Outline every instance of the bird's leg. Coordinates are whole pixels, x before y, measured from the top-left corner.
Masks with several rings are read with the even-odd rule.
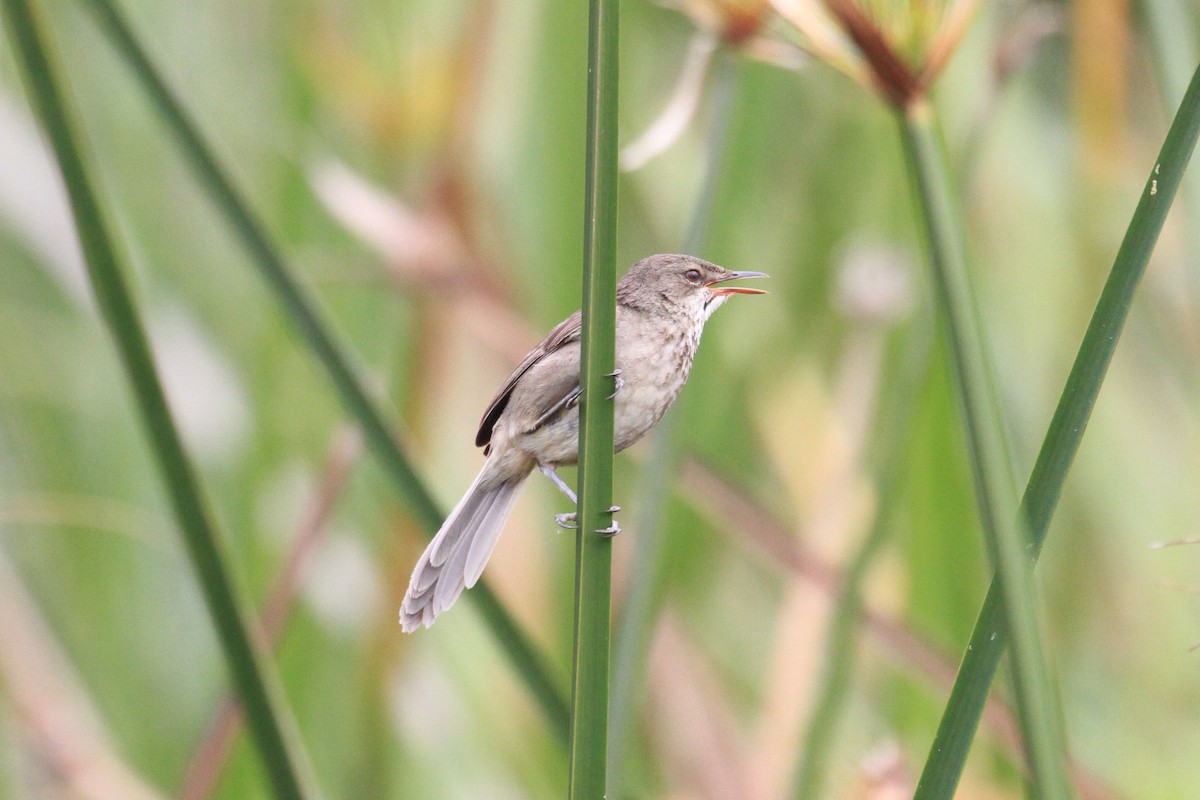
[[[538,417],[526,431],[528,433],[538,429],[561,413],[574,408],[578,403],[583,391],[582,387],[576,386]],[[614,391],[606,399],[613,399],[625,384],[624,378],[620,377],[622,371],[618,368],[604,376],[614,378]]]
[[[576,494],[557,474],[552,466],[544,464],[539,464],[539,469],[570,499],[573,504],[578,505],[578,499]],[[555,515],[555,519],[558,525],[565,529],[577,529],[576,512]],[[620,532],[620,528],[614,520],[610,527],[595,532],[608,535],[614,535]],[[615,513],[620,511],[620,506],[612,505],[606,513]]]
[[[578,505],[577,495],[557,474],[552,466],[544,464],[539,464],[539,469],[570,499],[573,504]],[[558,525],[565,529],[578,529],[575,512],[554,515]]]
[[[545,464],[538,464],[539,468],[570,500],[573,504],[578,505],[578,499],[576,494],[557,474],[553,466]]]
[[[613,399],[621,390],[625,384],[625,380],[621,376],[622,371],[619,367],[604,376],[614,378],[614,390],[606,399]]]
[[[536,430],[560,413],[573,407],[578,401],[583,391],[581,387],[577,386],[555,403],[535,421],[526,432],[531,432]],[[563,485],[555,478],[562,489]]]

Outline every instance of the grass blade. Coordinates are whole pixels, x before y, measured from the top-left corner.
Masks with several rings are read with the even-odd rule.
[[[1028,542],[1016,505],[999,410],[967,274],[965,252],[961,242],[944,161],[936,135],[932,107],[922,100],[908,106],[899,116],[906,157],[914,180],[927,239],[937,298],[946,324],[954,379],[965,429],[981,520],[994,563],[1013,647],[1011,662],[1018,714],[1035,794],[1048,800],[1071,796],[1065,768],[1066,750],[1058,725],[1057,704],[1044,666]]]
[[[1200,69],[1193,76],[1148,179],[1081,344],[1022,498],[1021,517],[1025,520],[1031,540],[1032,557],[1039,552],[1069,468],[1075,456],[1125,322],[1134,295],[1194,149],[1200,129]],[[922,800],[953,797],[997,666],[1009,636],[998,580],[994,578],[983,604],[914,797]]]
[[[329,376],[346,409],[362,427],[366,441],[428,535],[432,536],[439,528],[444,515],[416,473],[399,442],[366,391],[354,363],[319,314],[314,300],[297,280],[223,170],[195,124],[163,80],[132,31],[111,0],[85,0],[122,57],[126,58],[142,87],[176,139],[189,166],[231,228]],[[566,700],[544,657],[500,602],[484,579],[467,596],[474,602],[511,663],[526,684],[559,737],[566,743],[568,714]]]
[[[583,387],[579,444],[579,502],[575,584],[576,588],[571,721],[569,797],[573,800],[599,800],[605,796],[608,731],[608,707],[611,609],[611,537],[595,532],[611,525],[614,436],[613,402],[615,354],[618,66],[619,0],[590,0],[589,24],[581,366],[580,382]]]
[[[238,594],[218,532],[213,523],[169,410],[140,317],[123,278],[121,264],[109,232],[76,126],[59,82],[57,64],[46,43],[43,23],[25,0],[3,0],[11,36],[22,65],[32,101],[54,151],[64,181],[98,307],[115,340],[192,563],[260,753],[277,797],[292,800],[316,796],[314,781],[300,747],[277,680],[250,631],[248,607]]]

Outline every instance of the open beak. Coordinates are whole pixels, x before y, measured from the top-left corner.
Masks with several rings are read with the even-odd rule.
[[[710,290],[714,297],[735,294],[766,294],[766,290],[739,286],[716,286],[729,281],[744,278],[765,278],[769,276],[762,272],[748,271],[734,271],[727,276],[704,284]]]

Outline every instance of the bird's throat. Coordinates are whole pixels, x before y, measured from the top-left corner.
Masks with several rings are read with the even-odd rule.
[[[711,294],[709,298],[704,302],[703,309],[704,319],[707,320],[715,310],[725,303],[728,299],[730,295],[720,294]]]

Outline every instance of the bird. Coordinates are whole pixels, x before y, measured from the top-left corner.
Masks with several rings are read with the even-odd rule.
[[[512,370],[485,410],[474,442],[487,456],[482,469],[416,563],[398,616],[404,633],[429,626],[479,579],[526,478],[538,468],[575,504],[576,494],[556,473],[556,468],[578,462],[581,331],[581,313],[577,311],[559,324]],[[711,314],[734,294],[766,294],[760,289],[726,284],[735,279],[768,277],[762,272],[734,271],[686,254],[656,254],[636,262],[617,283],[614,388],[614,448],[618,453],[637,441],[659,421],[678,396],[689,375],[704,325]],[[557,514],[556,519],[562,527],[573,527],[574,514]],[[615,526],[599,532],[613,534],[620,530]]]

